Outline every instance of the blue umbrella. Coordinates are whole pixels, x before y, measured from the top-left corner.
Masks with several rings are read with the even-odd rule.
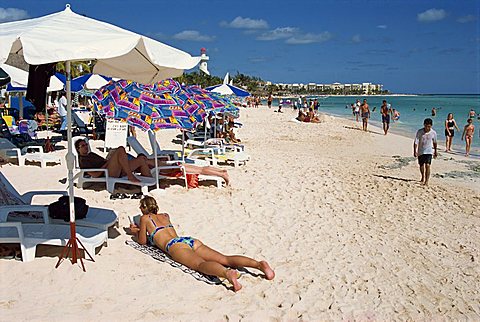
[[[78,92],[84,89],[88,90],[89,89],[93,90],[97,90],[108,83],[111,79],[113,78],[97,74],[93,74],[89,73],[72,79],[71,84],[73,92]]]

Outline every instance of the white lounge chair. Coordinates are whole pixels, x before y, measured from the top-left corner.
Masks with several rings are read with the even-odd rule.
[[[152,151],[152,156],[155,150],[155,144],[156,146],[157,155],[163,155],[167,154],[170,155],[172,160],[178,160],[180,159],[179,154],[181,155],[181,151],[177,150],[166,150],[162,149],[158,143],[158,142],[155,135],[152,131],[148,131],[148,134],[151,147]]]
[[[198,159],[207,161],[211,166],[217,166],[221,163],[228,164],[232,164],[236,167],[247,164],[245,163],[250,160],[250,156],[246,152],[242,151],[227,151],[225,147],[209,147],[205,148],[202,148],[190,150],[188,152],[187,158],[193,160]]]
[[[54,219],[48,216],[48,207],[45,205],[40,205],[32,204],[33,196],[44,195],[55,195],[62,196],[67,195],[66,191],[32,191],[22,194],[19,193],[11,184],[4,175],[0,171],[0,185],[2,196],[8,198],[10,202],[6,205],[0,205],[0,216],[5,216],[6,220],[8,219],[8,215],[13,212],[37,212],[42,213],[42,218],[41,222],[49,224],[66,224],[68,223],[60,219]],[[118,222],[118,217],[113,210],[104,208],[89,207],[86,218],[76,220],[77,226],[93,227],[106,231],[111,226]],[[19,217],[14,219],[17,221],[29,221],[28,217],[24,218]]]
[[[139,186],[144,194],[148,194],[148,187],[151,186],[156,185],[156,180],[152,177],[147,177],[135,175],[141,182],[133,182],[129,180],[126,176],[119,178],[113,177],[109,177],[108,173],[108,169],[81,169],[79,166],[78,153],[74,147],[73,152],[75,159],[75,171],[77,172],[74,176],[74,180],[77,180],[77,187],[83,188],[84,184],[89,182],[92,183],[96,183],[97,182],[106,184],[106,189],[108,192],[113,193],[117,184],[126,184]],[[104,177],[93,177],[88,174],[88,172],[97,172],[99,171],[104,172]],[[74,146],[76,141],[80,139],[84,140],[88,143],[89,142],[87,138],[79,136],[72,138]],[[89,151],[91,151],[90,144],[89,146]]]
[[[128,138],[127,136],[127,142],[130,146],[137,154],[138,155],[142,154],[146,156],[149,159],[154,159],[154,155],[153,153],[149,153],[137,139],[137,138],[133,136],[129,136]],[[160,158],[164,158],[167,160],[178,159],[177,155],[174,159],[171,153],[166,152],[162,151],[157,151],[157,157]]]
[[[245,149],[244,145],[238,144],[231,144],[227,143],[224,139],[220,138],[212,138],[202,141],[189,139],[184,142],[184,147],[187,148],[199,148],[218,147],[225,148],[226,151],[240,152],[244,152],[246,150]]]
[[[19,166],[24,166],[26,161],[39,162],[41,167],[46,167],[48,163],[55,163],[62,164],[62,158],[56,154],[50,153],[44,153],[42,146],[27,146],[22,149],[17,148],[13,143],[8,140],[4,138],[0,138],[0,156],[1,156],[7,159],[17,159]],[[37,151],[35,152],[27,152],[29,151]]]
[[[172,165],[167,166],[163,166],[156,168],[160,170],[165,169],[178,169],[182,172],[181,176],[175,177],[178,179],[184,179],[185,187],[188,188],[187,179],[186,173],[188,174],[181,160],[174,160],[172,161],[166,161]],[[153,154],[149,155],[145,148],[143,147],[137,139],[131,136],[127,140],[132,143],[131,145],[137,154],[143,154],[147,156],[147,158],[153,158]],[[225,179],[217,176],[205,175],[199,174],[199,180],[204,180],[215,181],[217,188],[221,188]],[[200,166],[205,166],[209,163],[202,160],[196,160],[199,162],[190,162]],[[172,178],[171,176],[163,175],[159,173],[159,179],[167,179]],[[152,176],[155,177],[155,169],[152,169]]]
[[[22,261],[26,262],[34,260],[36,251],[36,246],[39,244],[59,246],[64,246],[68,243],[70,236],[70,227],[66,225],[39,223],[29,224],[18,222],[6,222],[7,216],[5,213],[0,213],[0,243],[19,243],[21,248],[22,257]],[[81,242],[89,254],[94,257],[96,248],[104,244],[108,239],[107,231],[91,227],[84,227],[78,226],[76,229],[76,236]]]

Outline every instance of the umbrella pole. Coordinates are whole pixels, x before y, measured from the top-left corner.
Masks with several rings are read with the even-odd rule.
[[[159,174],[158,163],[158,159],[157,152],[158,154],[157,148],[157,144],[156,133],[157,132],[153,131],[155,143],[153,149],[154,147],[154,151],[155,164],[155,168],[156,184],[156,188],[158,191],[159,187]]]
[[[182,136],[182,162],[185,163],[185,147],[184,140],[185,142],[184,132],[185,131],[181,130]]]
[[[76,236],[74,200],[73,174],[74,160],[72,138],[72,128],[71,121],[72,115],[71,86],[70,61],[66,61],[66,84],[67,106],[67,136],[68,152],[66,156],[67,166],[68,172],[69,194],[70,227],[70,238],[63,250],[55,267],[58,268],[63,259],[69,256],[71,250],[72,252],[72,256],[71,260],[72,264],[77,263],[77,258],[79,258],[84,272],[85,268],[83,260],[80,256],[80,251],[77,242],[78,241],[84,250],[85,254],[87,254],[92,261],[94,261],[92,257],[85,249],[80,241]]]
[[[48,97],[46,100],[45,109],[45,119],[47,131],[47,138],[48,136],[48,109],[47,105],[48,101]]]
[[[218,137],[217,136],[216,132],[217,126],[216,127],[217,123],[217,119],[215,116],[214,125],[214,138]]]
[[[207,135],[207,123],[209,123],[207,119],[208,118],[205,118],[204,123],[204,146],[206,145]]]

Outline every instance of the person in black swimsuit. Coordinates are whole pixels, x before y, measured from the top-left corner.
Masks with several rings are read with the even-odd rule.
[[[445,122],[445,126],[446,146],[446,152],[450,152],[451,151],[451,147],[454,135],[454,131],[455,127],[458,131],[459,129],[453,117],[453,113],[449,113]]]

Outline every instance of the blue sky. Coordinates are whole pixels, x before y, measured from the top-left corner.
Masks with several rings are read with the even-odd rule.
[[[362,1],[322,0],[275,1],[249,0],[236,1],[220,0],[171,1],[71,0],[72,10],[77,13],[108,22],[151,37],[188,52],[193,55],[199,55],[200,47],[205,47],[210,58],[209,69],[212,74],[222,77],[227,71],[234,75],[237,71],[277,83],[311,82],[324,83],[359,83],[363,82],[382,83],[386,89],[398,93],[480,93],[480,0],[443,1],[439,0],[395,1],[366,0]],[[0,4],[0,22],[36,17],[63,10],[67,1],[47,0],[14,1],[2,0]]]

